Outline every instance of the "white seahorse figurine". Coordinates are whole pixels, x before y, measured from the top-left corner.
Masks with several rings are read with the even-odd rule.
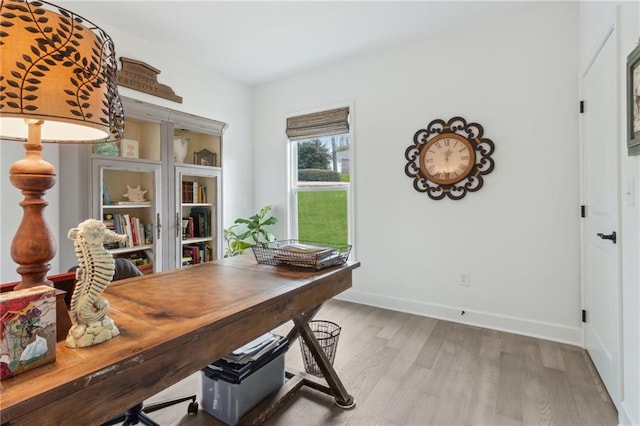
[[[115,269],[115,263],[111,254],[103,248],[103,243],[126,241],[127,236],[119,234],[107,229],[102,222],[94,219],[89,219],[79,224],[77,228],[72,228],[68,234],[68,238],[74,241],[74,246],[78,262],[78,268],[76,272],[76,285],[72,296],[70,310],[75,323],[69,331],[65,344],[73,348],[90,346],[104,342],[118,335],[119,331],[112,319],[106,316],[109,308],[108,301],[99,296],[107,287],[113,277]]]

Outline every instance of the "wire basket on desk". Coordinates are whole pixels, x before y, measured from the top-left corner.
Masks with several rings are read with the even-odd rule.
[[[260,243],[252,246],[253,253],[258,263],[276,266],[282,266],[295,269],[314,270],[319,270],[328,267],[345,263],[350,255],[351,245],[346,244],[304,241],[298,240],[281,240],[268,243]]]

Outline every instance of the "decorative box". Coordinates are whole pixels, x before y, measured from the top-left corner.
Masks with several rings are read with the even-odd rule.
[[[55,361],[56,341],[56,300],[54,288],[42,285],[26,289],[16,290],[0,294],[0,379],[3,380],[33,368]]]

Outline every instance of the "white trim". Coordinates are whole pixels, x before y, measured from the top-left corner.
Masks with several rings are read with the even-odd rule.
[[[463,309],[458,307],[427,303],[414,300],[376,294],[357,290],[352,288],[336,297],[337,299],[398,311],[476,326],[538,338],[565,343],[582,347],[582,327],[572,327],[541,321],[465,309],[462,317]]]
[[[619,425],[630,426],[635,424],[639,424],[636,422],[632,421],[629,411],[627,409],[627,405],[623,400],[620,404],[620,406],[618,414],[618,423]]]
[[[585,69],[580,77],[581,82],[582,81],[598,57],[600,53],[604,47],[609,38],[613,33],[615,31],[616,25],[611,25],[604,36],[601,42],[595,50],[592,57],[585,68]]]

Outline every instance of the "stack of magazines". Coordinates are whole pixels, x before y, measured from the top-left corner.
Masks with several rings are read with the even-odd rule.
[[[239,348],[220,359],[208,365],[205,369],[209,378],[221,379],[229,383],[238,383],[285,352],[288,346],[288,340],[284,337],[278,336],[271,333],[267,333]]]
[[[227,362],[238,364],[246,364],[259,359],[281,344],[284,338],[270,333],[266,333],[241,347],[226,355],[222,359]]]
[[[341,252],[334,248],[298,243],[291,243],[279,247],[274,256],[280,263],[306,268],[320,269],[329,266],[344,263],[344,259]]]

